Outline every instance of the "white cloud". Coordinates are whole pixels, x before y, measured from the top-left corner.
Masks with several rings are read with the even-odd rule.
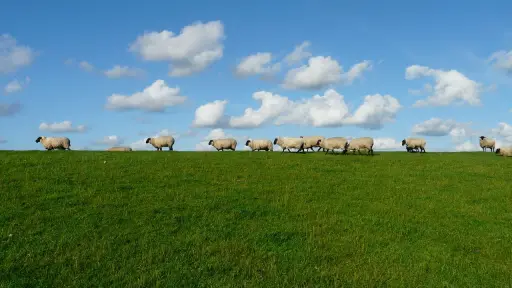
[[[179,35],[175,35],[172,31],[164,30],[160,32],[147,32],[137,38],[130,46],[129,50],[139,54],[144,60],[151,61],[169,61],[171,64],[169,76],[187,76],[201,71],[223,56],[224,27],[221,21],[212,21],[207,23],[197,22],[185,27],[181,30]]]
[[[137,68],[133,68],[126,66],[115,65],[114,67],[108,70],[104,71],[105,76],[109,78],[133,77],[139,77],[143,75],[144,75],[144,71],[141,69]]]
[[[0,104],[0,117],[12,116],[20,112],[22,108],[22,105],[18,102],[13,102],[15,103],[7,104]]]
[[[152,84],[145,88],[142,92],[138,92],[130,96],[126,96],[118,94],[114,94],[108,97],[107,100],[106,108],[112,110],[130,110],[137,109],[152,112],[163,112],[168,107],[174,106],[182,103],[188,98],[185,96],[180,96],[180,88],[172,88],[168,87],[164,80],[157,80]]]
[[[479,151],[481,148],[477,144],[470,141],[466,141],[458,145],[456,145],[455,150],[459,152],[464,152]]]
[[[106,136],[102,139],[95,142],[97,144],[102,145],[115,146],[120,144],[123,143],[123,139],[115,135],[110,135],[112,136]]]
[[[276,125],[293,124],[302,125],[310,125],[316,127],[333,127],[347,125],[355,125],[369,129],[380,129],[385,123],[393,121],[401,106],[398,100],[389,95],[383,96],[379,94],[366,96],[363,104],[357,109],[353,115],[349,112],[349,109],[344,100],[344,97],[331,88],[322,95],[314,95],[313,97],[294,101],[284,96],[264,91],[255,92],[252,97],[261,103],[258,109],[249,108],[245,109],[244,114],[240,116],[235,116],[231,117],[227,126],[234,128],[255,128],[266,124],[272,122]],[[215,126],[220,127],[219,122],[215,119],[220,119],[224,114],[224,106],[222,106],[222,112],[217,112],[216,117],[208,116],[210,113],[204,113],[204,119],[212,119],[211,127]]]
[[[374,141],[374,149],[377,150],[397,150],[402,148],[401,143],[401,141],[398,141],[392,138],[375,138]]]
[[[251,128],[258,127],[281,114],[284,110],[288,109],[292,103],[288,98],[275,94],[268,92],[261,91],[253,93],[252,98],[262,103],[259,109],[255,110],[252,108],[248,108],[244,110],[244,115],[237,117],[231,117],[229,123],[230,127],[237,128]]]
[[[360,77],[365,70],[371,69],[371,62],[366,60],[353,66],[348,72],[344,73],[341,65],[335,60],[330,57],[316,56],[309,59],[307,64],[291,70],[287,72],[282,87],[288,89],[307,89],[312,90],[324,88],[329,85],[341,82],[345,84],[351,84],[355,79]]]
[[[87,131],[87,127],[84,125],[80,125],[76,127],[72,127],[72,122],[70,121],[65,121],[58,123],[56,122],[52,123],[48,123],[44,122],[40,124],[39,129],[42,131],[46,131],[55,133],[72,132],[77,132],[82,133],[86,131]]]
[[[512,73],[512,50],[508,51],[509,52],[502,50],[494,53],[489,57],[489,61],[494,63],[494,67],[498,69],[503,70],[508,73]]]
[[[95,69],[94,66],[86,61],[82,61],[79,63],[79,67],[84,70],[88,72],[92,72]]]
[[[460,123],[455,121],[451,119],[445,120],[438,118],[432,118],[421,123],[414,125],[412,129],[413,133],[418,135],[433,136],[444,136],[451,135],[453,142],[462,142],[465,138],[475,136],[475,132],[470,129],[470,123]]]
[[[0,72],[5,74],[13,72],[23,67],[31,64],[36,56],[36,54],[30,47],[26,46],[18,45],[17,40],[8,34],[0,35]]]
[[[425,91],[432,92],[434,93],[425,100],[419,100],[413,105],[414,107],[431,106],[446,106],[453,103],[458,104],[467,103],[470,105],[475,106],[480,104],[480,95],[482,91],[482,84],[476,82],[468,78],[463,74],[455,70],[449,70],[449,71],[434,69],[425,66],[413,65],[406,68],[405,79],[408,80],[412,80],[423,77],[433,77],[436,82],[434,87],[430,86],[425,86]]]
[[[284,60],[290,65],[294,64],[301,61],[303,59],[308,58],[312,56],[312,53],[305,50],[312,44],[308,41],[305,41],[299,45],[296,46],[294,50],[289,54],[285,56]]]
[[[376,94],[365,96],[364,102],[346,122],[349,124],[353,124],[370,129],[381,129],[386,122],[393,122],[396,115],[402,107],[397,99],[389,95],[384,95]]]
[[[257,53],[252,55],[245,57],[239,64],[236,68],[235,73],[240,76],[251,76],[260,74],[263,75],[269,75],[279,71],[280,67],[280,63],[276,63],[272,64],[272,53]]]
[[[20,81],[16,79],[15,79],[10,82],[5,86],[4,91],[7,95],[8,94],[19,92],[25,88],[30,82],[30,78],[26,76],[25,81]]]
[[[226,100],[216,100],[216,101],[202,105],[197,108],[195,112],[195,117],[192,125],[195,127],[213,127],[221,125],[225,117],[224,113],[227,102]]]
[[[503,137],[506,143],[512,143],[512,126],[507,123],[503,122],[500,122],[497,128],[492,129],[492,132],[498,136]]]

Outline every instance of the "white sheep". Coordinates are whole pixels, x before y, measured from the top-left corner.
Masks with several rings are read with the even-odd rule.
[[[512,157],[512,147],[504,147],[496,149],[495,153],[498,155],[508,157]]]
[[[325,137],[321,136],[309,136],[303,137],[305,136],[301,136],[299,137],[304,139],[304,149],[307,150],[311,149],[314,153],[314,147],[318,147],[317,153],[319,151],[323,148],[317,144],[318,142],[318,140],[325,140]]]
[[[45,149],[48,151],[56,149],[63,150],[71,150],[70,147],[71,146],[70,139],[66,137],[50,137],[40,136],[34,141],[37,143],[41,142]]]
[[[495,148],[495,141],[494,139],[486,138],[485,136],[481,136],[478,138],[480,138],[479,142],[480,146],[483,150],[485,152],[487,148],[490,148],[491,150],[491,152],[493,152]]]
[[[251,148],[252,151],[258,151],[262,150],[269,151],[273,151],[273,145],[271,141],[270,140],[262,139],[257,139],[255,140],[247,140],[245,145]]]
[[[175,142],[175,139],[171,136],[159,136],[161,137],[147,138],[146,140],[146,144],[150,143],[151,145],[157,149],[157,151],[162,151],[162,147],[169,147],[169,151],[173,151],[173,146]]]
[[[217,149],[217,151],[224,151],[224,149],[229,149],[233,151],[235,151],[236,150],[237,142],[234,138],[227,138],[223,139],[220,139],[210,140],[208,144],[209,145],[210,145]]]
[[[374,142],[373,138],[369,137],[363,137],[359,138],[353,139],[351,141],[346,143],[345,146],[345,150],[342,152],[345,153],[349,150],[353,150],[355,155],[355,150],[358,150],[359,154],[361,153],[359,150],[364,149],[368,150],[368,155],[374,155],[373,150]]]
[[[347,144],[347,139],[343,137],[330,137],[332,138],[323,139],[325,140],[320,139],[317,141],[317,145],[324,149],[326,151],[325,155],[326,154],[331,150],[333,154],[335,153],[335,149],[344,149],[346,144]]]
[[[414,150],[420,149],[420,152],[426,152],[425,148],[426,144],[426,141],[422,138],[407,138],[403,140],[402,141],[402,146],[406,145],[407,150],[408,152],[414,149],[416,149]]]
[[[301,150],[304,151],[304,139],[302,138],[282,137],[279,137],[275,138],[273,143],[274,145],[278,145],[283,149],[282,154],[286,150],[288,150],[288,152],[291,152],[290,149],[297,149],[297,153],[301,151]]]
[[[108,148],[107,151],[132,151],[132,148],[128,147],[110,147],[112,148]]]

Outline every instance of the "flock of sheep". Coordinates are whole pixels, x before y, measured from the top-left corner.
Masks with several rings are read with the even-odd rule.
[[[355,138],[350,141],[343,137],[338,137],[326,138],[322,136],[301,136],[297,138],[293,137],[276,137],[273,142],[267,139],[247,140],[245,146],[249,147],[252,151],[273,151],[273,146],[278,144],[282,149],[282,154],[286,150],[291,153],[291,149],[297,149],[296,153],[310,150],[314,151],[314,148],[323,149],[326,153],[330,152],[335,154],[335,150],[342,150],[342,154],[352,151],[361,153],[361,150],[366,150],[368,155],[373,155],[374,140],[370,137]],[[69,138],[65,137],[49,137],[41,136],[36,139],[35,143],[41,143],[46,150],[62,149],[66,150],[70,150],[71,143]],[[495,149],[495,140],[481,136],[479,143],[484,152],[488,148],[497,154],[503,156],[512,156],[512,147],[506,147]],[[162,151],[162,147],[167,147],[172,152],[175,139],[171,136],[161,136],[146,139],[146,144],[150,144],[158,150],[156,151]],[[425,153],[426,141],[422,138],[405,138],[401,144],[406,147],[407,152],[412,152],[417,151]],[[220,139],[210,140],[208,145],[213,146],[217,151],[230,150],[236,151],[237,141],[233,138]],[[106,151],[132,151],[131,147],[111,147]]]

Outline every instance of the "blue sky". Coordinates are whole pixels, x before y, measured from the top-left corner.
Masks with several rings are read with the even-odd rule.
[[[237,1],[154,1],[144,4],[134,1],[43,2],[18,0],[4,3],[0,15],[0,149],[44,149],[33,141],[39,136],[68,136],[74,149],[105,149],[114,145],[130,146],[136,149],[155,149],[141,141],[147,137],[169,134],[176,137],[175,150],[204,150],[206,139],[233,136],[240,140],[237,148],[242,150],[246,138],[272,139],[278,136],[314,135],[355,137],[370,136],[377,140],[376,150],[399,149],[401,139],[412,136],[425,137],[429,151],[476,150],[480,134],[496,138],[499,146],[512,144],[512,103],[509,92],[512,86],[512,18],[508,15],[512,5],[509,1],[480,2],[454,1],[430,1],[426,3],[395,1],[386,4],[375,1],[310,1],[241,3]]]

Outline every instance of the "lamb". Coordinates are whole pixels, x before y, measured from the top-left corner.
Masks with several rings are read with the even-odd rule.
[[[409,151],[412,149],[420,149],[420,154],[421,152],[425,153],[426,152],[425,148],[426,144],[426,141],[422,138],[407,138],[403,140],[402,141],[402,146],[406,145],[407,151]]]
[[[108,149],[106,150],[108,151],[132,151],[132,148],[128,147],[112,147]]]
[[[485,136],[481,136],[478,138],[480,138],[479,142],[480,146],[483,150],[485,153],[487,147],[491,149],[491,152],[493,152],[495,148],[495,141],[494,139],[486,138]]]
[[[307,150],[312,149],[310,150],[314,151],[313,147],[319,147],[317,151],[318,153],[318,151],[323,148],[321,147],[317,144],[319,140],[325,140],[325,137],[321,136],[309,136],[303,137],[305,136],[301,136],[299,137],[304,139],[304,149]]]
[[[500,156],[511,157],[512,157],[512,147],[504,147],[496,149],[495,153]]]
[[[233,151],[235,151],[237,145],[237,141],[233,138],[224,138],[226,139],[222,139],[210,140],[208,144],[216,148],[218,152],[219,150],[224,152],[224,149],[229,149]]]
[[[171,136],[159,136],[161,137],[147,138],[146,140],[146,144],[150,143],[152,145],[158,150],[156,151],[162,151],[162,147],[169,147],[169,151],[173,151],[173,146],[175,142],[175,139]]]
[[[251,148],[252,151],[258,151],[262,150],[269,151],[273,151],[273,145],[271,141],[270,140],[262,139],[258,139],[256,140],[247,140],[245,145]]]
[[[273,143],[274,145],[278,145],[283,149],[282,154],[286,150],[288,150],[288,152],[291,152],[290,149],[299,149],[296,151],[297,153],[304,150],[304,139],[302,138],[282,137],[278,137],[276,138],[275,138]]]
[[[48,151],[56,149],[63,150],[71,150],[70,148],[71,144],[70,143],[70,139],[66,137],[50,137],[40,136],[34,141],[37,143],[41,142],[45,149]]]
[[[344,155],[348,150],[353,150],[355,155],[355,150],[358,150],[359,154],[361,153],[360,150],[363,149],[367,149],[368,151],[368,155],[373,155],[373,148],[374,142],[373,138],[367,137],[363,137],[361,138],[357,138],[345,144],[345,150],[343,151]]]
[[[333,154],[335,153],[335,149],[344,149],[345,146],[347,142],[347,139],[343,137],[333,137],[331,138],[323,139],[325,140],[320,139],[317,141],[317,145],[324,149],[326,151],[325,155],[326,154],[331,150]]]

